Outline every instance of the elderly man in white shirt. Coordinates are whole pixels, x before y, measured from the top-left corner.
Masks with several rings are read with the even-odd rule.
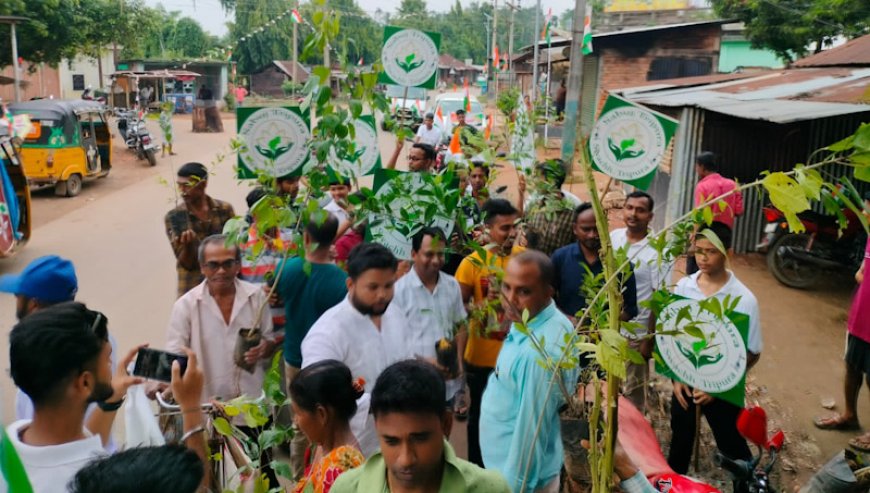
[[[409,340],[408,320],[400,307],[392,302],[398,262],[392,252],[382,245],[371,243],[363,243],[354,248],[349,255],[347,263],[348,278],[347,283],[348,295],[343,301],[323,314],[311,328],[301,344],[303,368],[322,360],[333,359],[345,363],[350,369],[354,377],[362,377],[365,381],[365,392],[370,392],[377,378],[386,367],[397,361],[414,357]],[[368,406],[361,406],[351,425],[363,452],[368,457],[377,450],[378,442],[371,419],[367,419]]]
[[[227,400],[243,395],[253,398],[260,396],[262,392],[265,362],[276,346],[271,339],[272,320],[270,311],[259,309],[266,301],[266,295],[260,287],[237,278],[240,268],[240,251],[237,246],[226,247],[226,235],[214,235],[204,239],[199,248],[199,263],[206,280],[176,301],[171,314],[167,338],[167,351],[183,354],[183,347],[190,347],[197,355],[206,379],[202,396],[202,403],[216,398]],[[234,351],[240,332],[256,328],[261,332],[261,343],[245,352],[246,368],[239,368],[234,359]]]
[[[456,279],[440,270],[444,264],[444,251],[446,244],[446,237],[442,230],[432,227],[423,229],[412,238],[412,252],[413,268],[396,283],[394,302],[401,307],[408,321],[409,333],[407,337],[416,356],[438,363],[437,358],[436,346],[442,338],[452,340],[454,335],[466,320],[467,314],[462,299],[460,286]],[[462,360],[457,354],[454,368],[441,368],[451,379],[446,382],[446,401],[450,402],[463,387],[461,378]]]
[[[653,218],[654,200],[650,195],[642,191],[635,191],[627,195],[622,217],[627,227],[610,231],[611,242],[614,250],[626,249],[633,268],[638,306],[638,314],[631,322],[636,325],[631,329],[623,328],[622,333],[629,341],[633,348],[641,350],[645,363],[641,364],[627,363],[627,374],[624,384],[624,394],[643,412],[646,406],[646,398],[645,385],[648,380],[650,351],[652,346],[652,338],[641,338],[655,329],[650,320],[650,309],[640,303],[652,298],[653,291],[668,287],[672,278],[673,262],[667,262],[659,258],[658,252],[649,245],[649,225]]]

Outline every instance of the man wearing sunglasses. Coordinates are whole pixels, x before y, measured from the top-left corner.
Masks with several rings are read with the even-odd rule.
[[[204,238],[222,232],[224,224],[236,214],[230,204],[212,198],[206,194],[208,179],[208,171],[205,166],[199,163],[191,162],[180,167],[177,173],[176,184],[183,203],[165,215],[165,229],[177,260],[178,298],[201,282],[203,278],[197,256],[197,249]]]
[[[260,395],[264,379],[264,365],[262,361],[274,351],[274,343],[271,339],[273,325],[270,311],[261,309],[267,297],[260,286],[237,279],[241,266],[241,251],[236,245],[228,245],[226,235],[212,235],[201,241],[198,251],[198,262],[205,280],[176,301],[170,317],[167,339],[167,351],[183,354],[183,348],[189,347],[196,353],[206,378],[201,403],[217,398],[223,401],[243,395],[256,398]],[[241,332],[246,334],[249,329],[260,329],[261,342],[245,352],[243,369],[234,358],[234,351]]]

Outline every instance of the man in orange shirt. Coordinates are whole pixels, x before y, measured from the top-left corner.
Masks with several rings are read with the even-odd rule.
[[[469,391],[470,402],[468,431],[468,460],[483,468],[479,440],[480,403],[488,378],[494,367],[504,339],[510,326],[510,321],[505,319],[497,301],[500,291],[499,280],[510,258],[525,249],[514,245],[517,234],[516,222],[520,214],[509,201],[502,199],[490,199],[485,202],[481,208],[488,237],[488,243],[492,245],[483,259],[476,251],[463,259],[454,276],[459,283],[463,300],[469,307],[469,313],[480,312],[482,307],[491,306],[485,311],[495,316],[488,316],[485,323],[473,319],[469,325],[469,333],[457,335],[457,350],[464,355],[462,372],[465,376]],[[463,400],[457,395],[457,414],[462,415]]]

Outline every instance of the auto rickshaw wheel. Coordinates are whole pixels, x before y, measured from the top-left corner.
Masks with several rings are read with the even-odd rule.
[[[73,174],[66,180],[57,182],[55,186],[55,194],[60,196],[73,197],[79,194],[82,188],[82,177],[78,174]]]

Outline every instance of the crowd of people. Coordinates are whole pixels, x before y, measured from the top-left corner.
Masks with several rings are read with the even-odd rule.
[[[587,304],[584,279],[602,272],[599,235],[592,206],[561,190],[568,171],[561,161],[537,164],[533,176],[548,186],[525,198],[525,180],[520,180],[520,203],[486,196],[488,170],[471,168],[468,192],[476,200],[466,212],[478,226],[474,234],[482,248],[464,252],[454,249],[454,234],[434,227],[421,228],[411,239],[411,259],[398,259],[387,247],[365,241],[349,199],[350,182],[335,175],[322,204],[323,220],[300,225],[305,256],[283,259],[279,247],[254,248],[260,232],[252,219],[248,241],[237,245],[222,233],[225,222],[237,215],[229,204],[208,196],[208,170],[197,162],[180,166],[176,180],[183,202],[165,215],[166,234],[176,259],[178,298],[172,309],[165,340],[152,343],[189,358],[184,372],[175,362],[170,384],[148,382],[127,372],[140,347],[117,353],[105,315],[74,301],[78,282],[71,262],[55,256],[38,259],[19,274],[0,277],[0,290],[16,295],[18,323],[10,334],[11,376],[20,391],[17,420],[6,429],[24,476],[35,492],[96,491],[194,491],[209,484],[201,403],[261,394],[267,368],[277,349],[283,353],[285,389],[290,397],[290,418],[297,431],[287,449],[296,492],[457,491],[482,492],[559,492],[563,457],[558,413],[565,403],[527,334],[542,340],[543,350],[555,357]],[[655,199],[643,191],[628,193],[623,211],[625,227],[611,232],[613,247],[627,250],[633,268],[622,280],[624,334],[644,358],[645,364],[629,363],[623,392],[642,410],[645,406],[655,315],[646,307],[655,290],[669,285],[677,295],[692,299],[740,297],[738,310],[750,316],[749,368],[759,359],[762,347],[758,305],[753,295],[727,267],[727,255],[700,233],[692,240],[698,271],[674,284],[674,265],[649,246]],[[182,409],[183,427],[179,444],[115,452],[111,426],[130,386],[145,384],[149,395],[170,391]],[[735,427],[739,407],[674,381],[670,465],[680,474],[687,471],[695,432],[694,406],[701,406],[722,453],[737,460],[752,457]],[[425,130],[408,152],[411,172],[432,173],[435,155]],[[651,492],[651,485],[622,453],[616,466],[625,492]],[[710,228],[728,249],[736,206],[717,209]],[[449,442],[453,420],[467,420],[467,461],[458,457]],[[291,203],[305,184],[290,176],[277,179],[278,192]],[[580,367],[560,372],[566,388],[576,388]],[[238,340],[256,331],[258,338],[239,355]],[[266,193],[255,189],[246,199],[252,208]],[[259,432],[240,421],[237,426],[254,437]],[[279,486],[273,471],[263,468],[273,486]],[[403,149],[401,141],[389,168]],[[702,190],[697,201],[710,200]]]

